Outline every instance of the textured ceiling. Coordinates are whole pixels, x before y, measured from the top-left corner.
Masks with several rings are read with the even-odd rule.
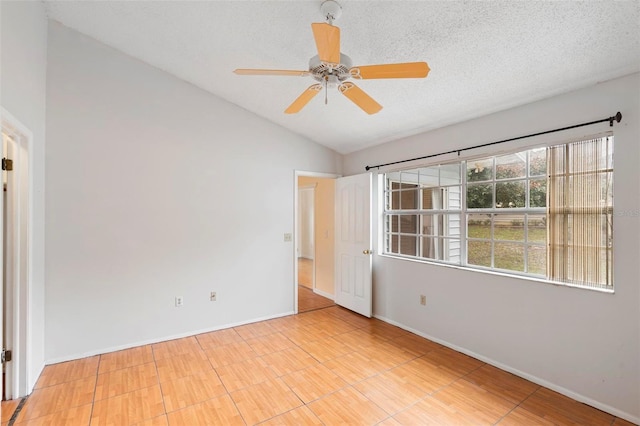
[[[388,141],[530,102],[640,70],[640,2],[636,1],[526,1],[341,1],[343,15],[334,23],[341,28],[342,51],[352,58],[354,65],[419,61],[427,61],[432,70],[426,79],[376,80],[358,81],[358,85],[385,107],[380,113],[369,116],[334,89],[329,92],[328,106],[319,95],[297,115],[283,114],[284,109],[314,81],[309,77],[241,76],[231,73],[236,68],[308,69],[308,59],[316,54],[310,23],[323,21],[320,11],[321,1],[70,1],[45,1],[50,18],[163,70],[308,138],[342,153],[347,153]]]

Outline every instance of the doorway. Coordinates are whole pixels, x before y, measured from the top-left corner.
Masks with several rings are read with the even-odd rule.
[[[297,239],[298,285],[311,290],[315,289],[315,219],[314,215],[315,203],[315,190],[317,183],[310,185],[298,186],[298,211],[296,235]]]
[[[306,172],[295,172],[295,228],[296,232],[294,256],[295,272],[295,313],[301,313],[334,305],[334,271],[335,253],[334,249],[335,189],[335,175]]]

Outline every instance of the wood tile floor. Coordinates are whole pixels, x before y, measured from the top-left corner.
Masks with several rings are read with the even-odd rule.
[[[335,305],[334,301],[319,295],[313,292],[313,290],[307,288],[299,285],[298,288],[298,312],[301,313],[307,312],[313,310],[329,307]]]
[[[313,289],[314,260],[300,257],[298,259],[298,285],[303,286],[310,289]]]
[[[565,424],[622,426],[629,423],[469,357],[375,319],[370,320],[336,306],[315,311],[63,363],[46,367],[15,421],[15,425],[187,425],[252,424],[275,425],[422,425],[426,424],[457,425],[542,425]],[[2,402],[2,426],[7,425],[16,402]]]

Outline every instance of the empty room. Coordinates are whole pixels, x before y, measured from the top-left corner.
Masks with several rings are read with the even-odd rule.
[[[345,0],[263,1],[0,1],[0,124],[2,132],[2,347],[3,385],[0,425],[429,425],[640,425],[640,46],[639,1],[367,1]]]

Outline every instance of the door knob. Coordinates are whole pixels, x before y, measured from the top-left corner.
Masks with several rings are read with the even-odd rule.
[[[368,255],[372,254],[373,252],[373,250],[365,249],[367,250],[363,250],[363,254]]]

